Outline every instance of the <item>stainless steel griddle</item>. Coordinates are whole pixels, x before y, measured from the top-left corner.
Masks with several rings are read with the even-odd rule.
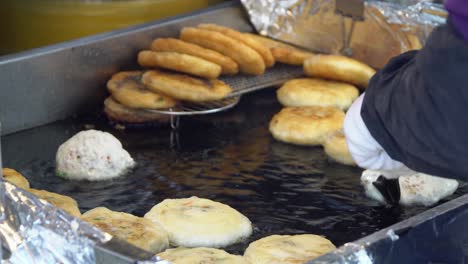
[[[100,205],[141,216],[155,204],[166,198],[186,197],[193,195],[213,199],[230,205],[248,216],[254,224],[254,234],[247,241],[225,248],[229,252],[241,254],[249,242],[271,234],[289,234],[312,233],[323,235],[342,248],[314,262],[330,262],[339,263],[344,260],[354,261],[358,253],[363,250],[380,259],[384,256],[390,257],[392,247],[398,247],[398,241],[406,241],[413,230],[446,218],[461,213],[468,202],[467,188],[464,184],[451,199],[458,198],[433,208],[416,207],[408,208],[380,206],[365,197],[359,183],[360,169],[330,162],[320,147],[311,148],[288,145],[273,140],[268,131],[268,122],[281,107],[275,98],[275,86],[243,96],[238,104],[226,112],[200,116],[181,117],[181,126],[175,131],[168,125],[163,125],[115,130],[102,115],[102,103],[105,97],[105,83],[112,74],[120,70],[137,70],[136,55],[140,49],[147,48],[155,37],[175,37],[182,27],[206,22],[217,23],[245,31],[252,31],[242,7],[236,3],[227,3],[220,6],[187,15],[0,58],[0,80],[3,86],[0,90],[0,119],[2,123],[2,153],[4,166],[14,168],[24,173],[33,187],[69,195],[77,200],[82,212]],[[68,181],[55,176],[54,171],[55,153],[59,145],[74,134],[90,125],[115,134],[139,164],[128,176],[104,182]],[[149,256],[117,241],[96,247],[97,263],[134,263]]]

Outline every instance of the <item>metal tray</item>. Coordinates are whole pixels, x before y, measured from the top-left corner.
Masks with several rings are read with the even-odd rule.
[[[314,233],[324,235],[342,248],[315,261],[315,263],[352,261],[364,255],[377,260],[394,260],[398,249],[413,242],[420,229],[429,235],[438,234],[430,229],[464,210],[468,201],[467,186],[463,185],[452,198],[461,197],[429,210],[423,207],[393,208],[380,206],[365,197],[359,183],[360,169],[339,165],[329,161],[321,148],[309,148],[293,146],[274,141],[268,133],[268,121],[280,108],[272,88],[244,96],[238,105],[228,112],[213,115],[182,118],[181,128],[176,131],[164,126],[120,131],[113,129],[99,113],[105,94],[104,84],[111,74],[119,70],[136,68],[135,58],[138,51],[146,47],[156,37],[175,36],[183,26],[206,22],[219,23],[245,31],[252,30],[239,3],[228,3],[218,7],[183,16],[0,58],[0,82],[5,85],[0,91],[0,117],[3,127],[2,148],[4,165],[18,169],[26,175],[32,186],[72,196],[78,200],[82,212],[100,205],[141,216],[153,205],[165,198],[195,195],[227,203],[248,216],[255,225],[254,235],[247,241],[226,249],[239,255],[249,242],[269,234]],[[97,183],[66,181],[54,176],[54,158],[58,146],[75,133],[89,125],[111,132],[119,138],[139,164],[132,174],[115,180]],[[133,263],[145,256],[142,252],[125,250],[126,246],[117,242],[112,245],[104,245],[96,247],[96,258],[98,263]],[[410,254],[401,254],[399,261],[410,260]],[[462,246],[457,248],[458,256],[463,255]]]

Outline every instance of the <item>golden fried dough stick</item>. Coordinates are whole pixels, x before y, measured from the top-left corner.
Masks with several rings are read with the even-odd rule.
[[[375,70],[363,63],[356,60],[344,56],[334,55],[317,55],[307,59],[304,63],[304,71],[308,76],[328,79],[351,83],[359,86],[363,88],[366,88],[371,77],[375,74]]]
[[[269,48],[247,34],[242,33],[236,30],[226,27],[214,24],[201,24],[197,26],[200,28],[218,32],[237,40],[238,40],[250,47],[259,53],[262,57],[265,63],[266,67],[271,67],[275,64],[275,60]]]
[[[217,51],[231,58],[238,63],[241,72],[249,74],[260,75],[264,73],[266,67],[262,57],[253,49],[239,41],[230,37],[224,35],[218,32],[197,28],[189,28],[191,27],[182,29],[180,36],[181,39],[188,42],[194,43],[203,47]]]
[[[145,51],[141,51],[138,55],[138,62],[141,66],[146,67],[156,67],[168,69],[201,77],[209,79],[214,79],[218,78],[222,70],[221,66],[207,60],[193,56],[185,54],[174,52],[165,52]]]
[[[141,81],[141,79],[143,72],[137,71],[129,71],[127,72],[120,72],[113,75],[111,79],[107,83],[107,87],[113,98],[122,104],[128,107],[133,108],[160,109],[173,107],[177,102],[173,98],[150,91],[145,86]]]
[[[187,75],[161,71],[156,70],[152,70],[145,73],[142,78],[143,83],[148,86],[151,90],[169,95],[174,98],[187,101],[193,101],[197,102],[206,101],[219,100],[225,98],[232,90],[230,86],[219,80],[208,80],[192,77]]]
[[[173,38],[160,38],[153,41],[151,47],[152,51],[157,51],[176,52],[190,55],[201,58],[214,63],[220,65],[222,69],[222,74],[231,75],[236,75],[239,71],[239,67],[237,63],[232,59],[216,51],[209,49],[207,49],[192,43],[186,42],[185,41]]]
[[[308,52],[287,44],[269,38],[254,34],[248,33],[247,35],[261,43],[266,46],[270,48],[271,53],[276,61],[286,64],[295,65],[303,65],[304,61],[308,58],[315,55],[314,53]]]

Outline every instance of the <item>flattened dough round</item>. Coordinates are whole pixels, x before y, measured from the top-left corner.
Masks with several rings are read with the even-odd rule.
[[[279,113],[274,116],[269,125],[269,129],[275,139],[288,143],[313,146],[322,144],[327,134],[342,128],[345,115],[343,111],[337,108],[331,107],[310,106],[308,107],[284,107]]]
[[[152,208],[144,217],[158,223],[168,232],[171,245],[186,247],[211,247],[218,248],[230,245],[242,240],[251,235],[252,231],[252,226],[249,219],[231,207],[227,205],[207,199],[194,197],[179,199],[166,199]]]
[[[176,52],[162,51],[158,52],[145,50],[146,51],[141,51],[138,55],[138,61],[141,66],[146,67],[155,67],[167,69],[200,77],[210,79],[214,79],[218,78],[222,70],[221,66],[212,62],[199,57],[194,56],[186,54]]]
[[[135,124],[145,123],[149,122],[154,123],[168,123],[170,120],[170,116],[162,114],[156,113],[151,112],[140,109],[135,109],[126,107],[119,103],[115,101],[112,97],[107,97],[104,102],[104,111],[107,117],[111,120],[117,122],[121,122]]]
[[[358,89],[354,86],[349,84],[312,78],[300,78],[298,79],[293,79],[286,82],[281,88],[277,90],[277,97],[281,104],[285,106],[330,106],[339,108],[343,110],[348,109],[354,100],[358,97],[359,93]]]
[[[143,75],[142,82],[146,85],[153,91],[165,94],[174,98],[181,100],[197,102],[219,100],[224,98],[233,91],[230,86],[219,80],[208,80],[197,78],[182,74],[152,70],[147,72]]]
[[[265,63],[266,67],[272,67],[275,62],[274,58],[270,50],[267,46],[253,38],[249,35],[230,28],[214,24],[201,24],[197,27],[204,29],[218,32],[237,40],[243,43],[253,49],[259,54],[261,55]]]
[[[3,168],[2,171],[3,179],[15,185],[16,186],[26,190],[30,188],[30,185],[27,179],[21,174],[17,171],[13,169],[7,168]]]
[[[131,214],[120,212],[112,211],[104,207],[98,207],[84,213],[81,217],[81,219],[93,225],[114,236],[155,254],[160,252],[168,248],[169,244],[167,232],[159,225],[145,218],[135,216]]]
[[[218,32],[199,28],[193,28],[190,27],[182,29],[180,36],[182,40],[196,44],[206,48],[214,50],[223,54],[233,59],[239,66],[240,71],[247,74],[260,75],[264,73],[266,66],[264,61],[260,54],[250,47],[238,40],[230,37]]]
[[[81,214],[78,207],[78,203],[72,198],[71,197],[43,190],[29,189],[28,191],[30,192],[39,198],[45,200],[56,207],[61,209],[73,216],[78,218]]]
[[[299,49],[291,45],[265,37],[256,34],[248,33],[243,33],[254,39],[261,43],[265,46],[269,47],[275,61],[286,64],[293,65],[302,66],[305,60],[310,57],[316,54],[303,50]]]
[[[361,87],[366,88],[371,77],[375,74],[375,70],[363,63],[354,59],[343,56],[335,55],[317,55],[309,58],[304,61],[304,70],[307,76],[322,78],[350,83]]]
[[[169,249],[157,255],[162,259],[168,261],[173,264],[193,264],[197,263],[210,264],[249,264],[242,256],[234,255],[228,253],[223,250],[212,248],[208,248],[200,247],[198,248],[175,248]]]
[[[351,155],[347,146],[346,139],[343,130],[341,129],[330,134],[326,137],[323,144],[325,153],[334,160],[339,163],[347,165],[356,166],[356,164],[353,159]]]
[[[204,48],[198,45],[181,40],[173,38],[160,38],[152,41],[151,49],[155,51],[169,51],[181,53],[190,55],[205,59],[205,60],[210,61],[219,65],[222,67],[222,74],[233,75],[239,73],[239,66],[235,61],[228,57],[216,51],[209,49]]]
[[[301,264],[325,254],[337,248],[328,240],[318,235],[306,234],[302,235],[274,235],[263,238],[253,242],[249,245],[244,254],[245,259],[252,264]]]
[[[107,84],[107,87],[113,98],[124,106],[132,108],[160,109],[173,107],[177,102],[173,99],[164,95],[158,94],[147,89],[141,81],[141,78],[144,72],[136,71],[130,71],[128,72],[121,72],[114,74]]]

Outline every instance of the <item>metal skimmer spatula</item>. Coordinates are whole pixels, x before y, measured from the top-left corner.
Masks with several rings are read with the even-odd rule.
[[[336,7],[335,12],[341,15],[341,21],[343,36],[343,48],[341,49],[341,53],[347,56],[351,56],[353,52],[350,46],[350,42],[354,29],[355,21],[362,21],[364,18],[363,14],[364,12],[364,0],[336,0]],[[351,19],[351,24],[349,30],[346,26],[345,19],[347,17]]]
[[[303,76],[303,70],[302,66],[294,66],[282,64],[278,64],[273,67],[266,70],[264,74],[256,76],[248,75],[225,76],[219,79],[230,85],[233,91],[227,98],[219,101],[201,102],[197,103],[193,102],[188,103],[184,102],[170,109],[152,110],[146,110],[149,111],[173,116],[190,115],[197,115],[214,113],[228,109],[235,106],[239,101],[241,95],[261,89],[280,85],[290,79]]]

